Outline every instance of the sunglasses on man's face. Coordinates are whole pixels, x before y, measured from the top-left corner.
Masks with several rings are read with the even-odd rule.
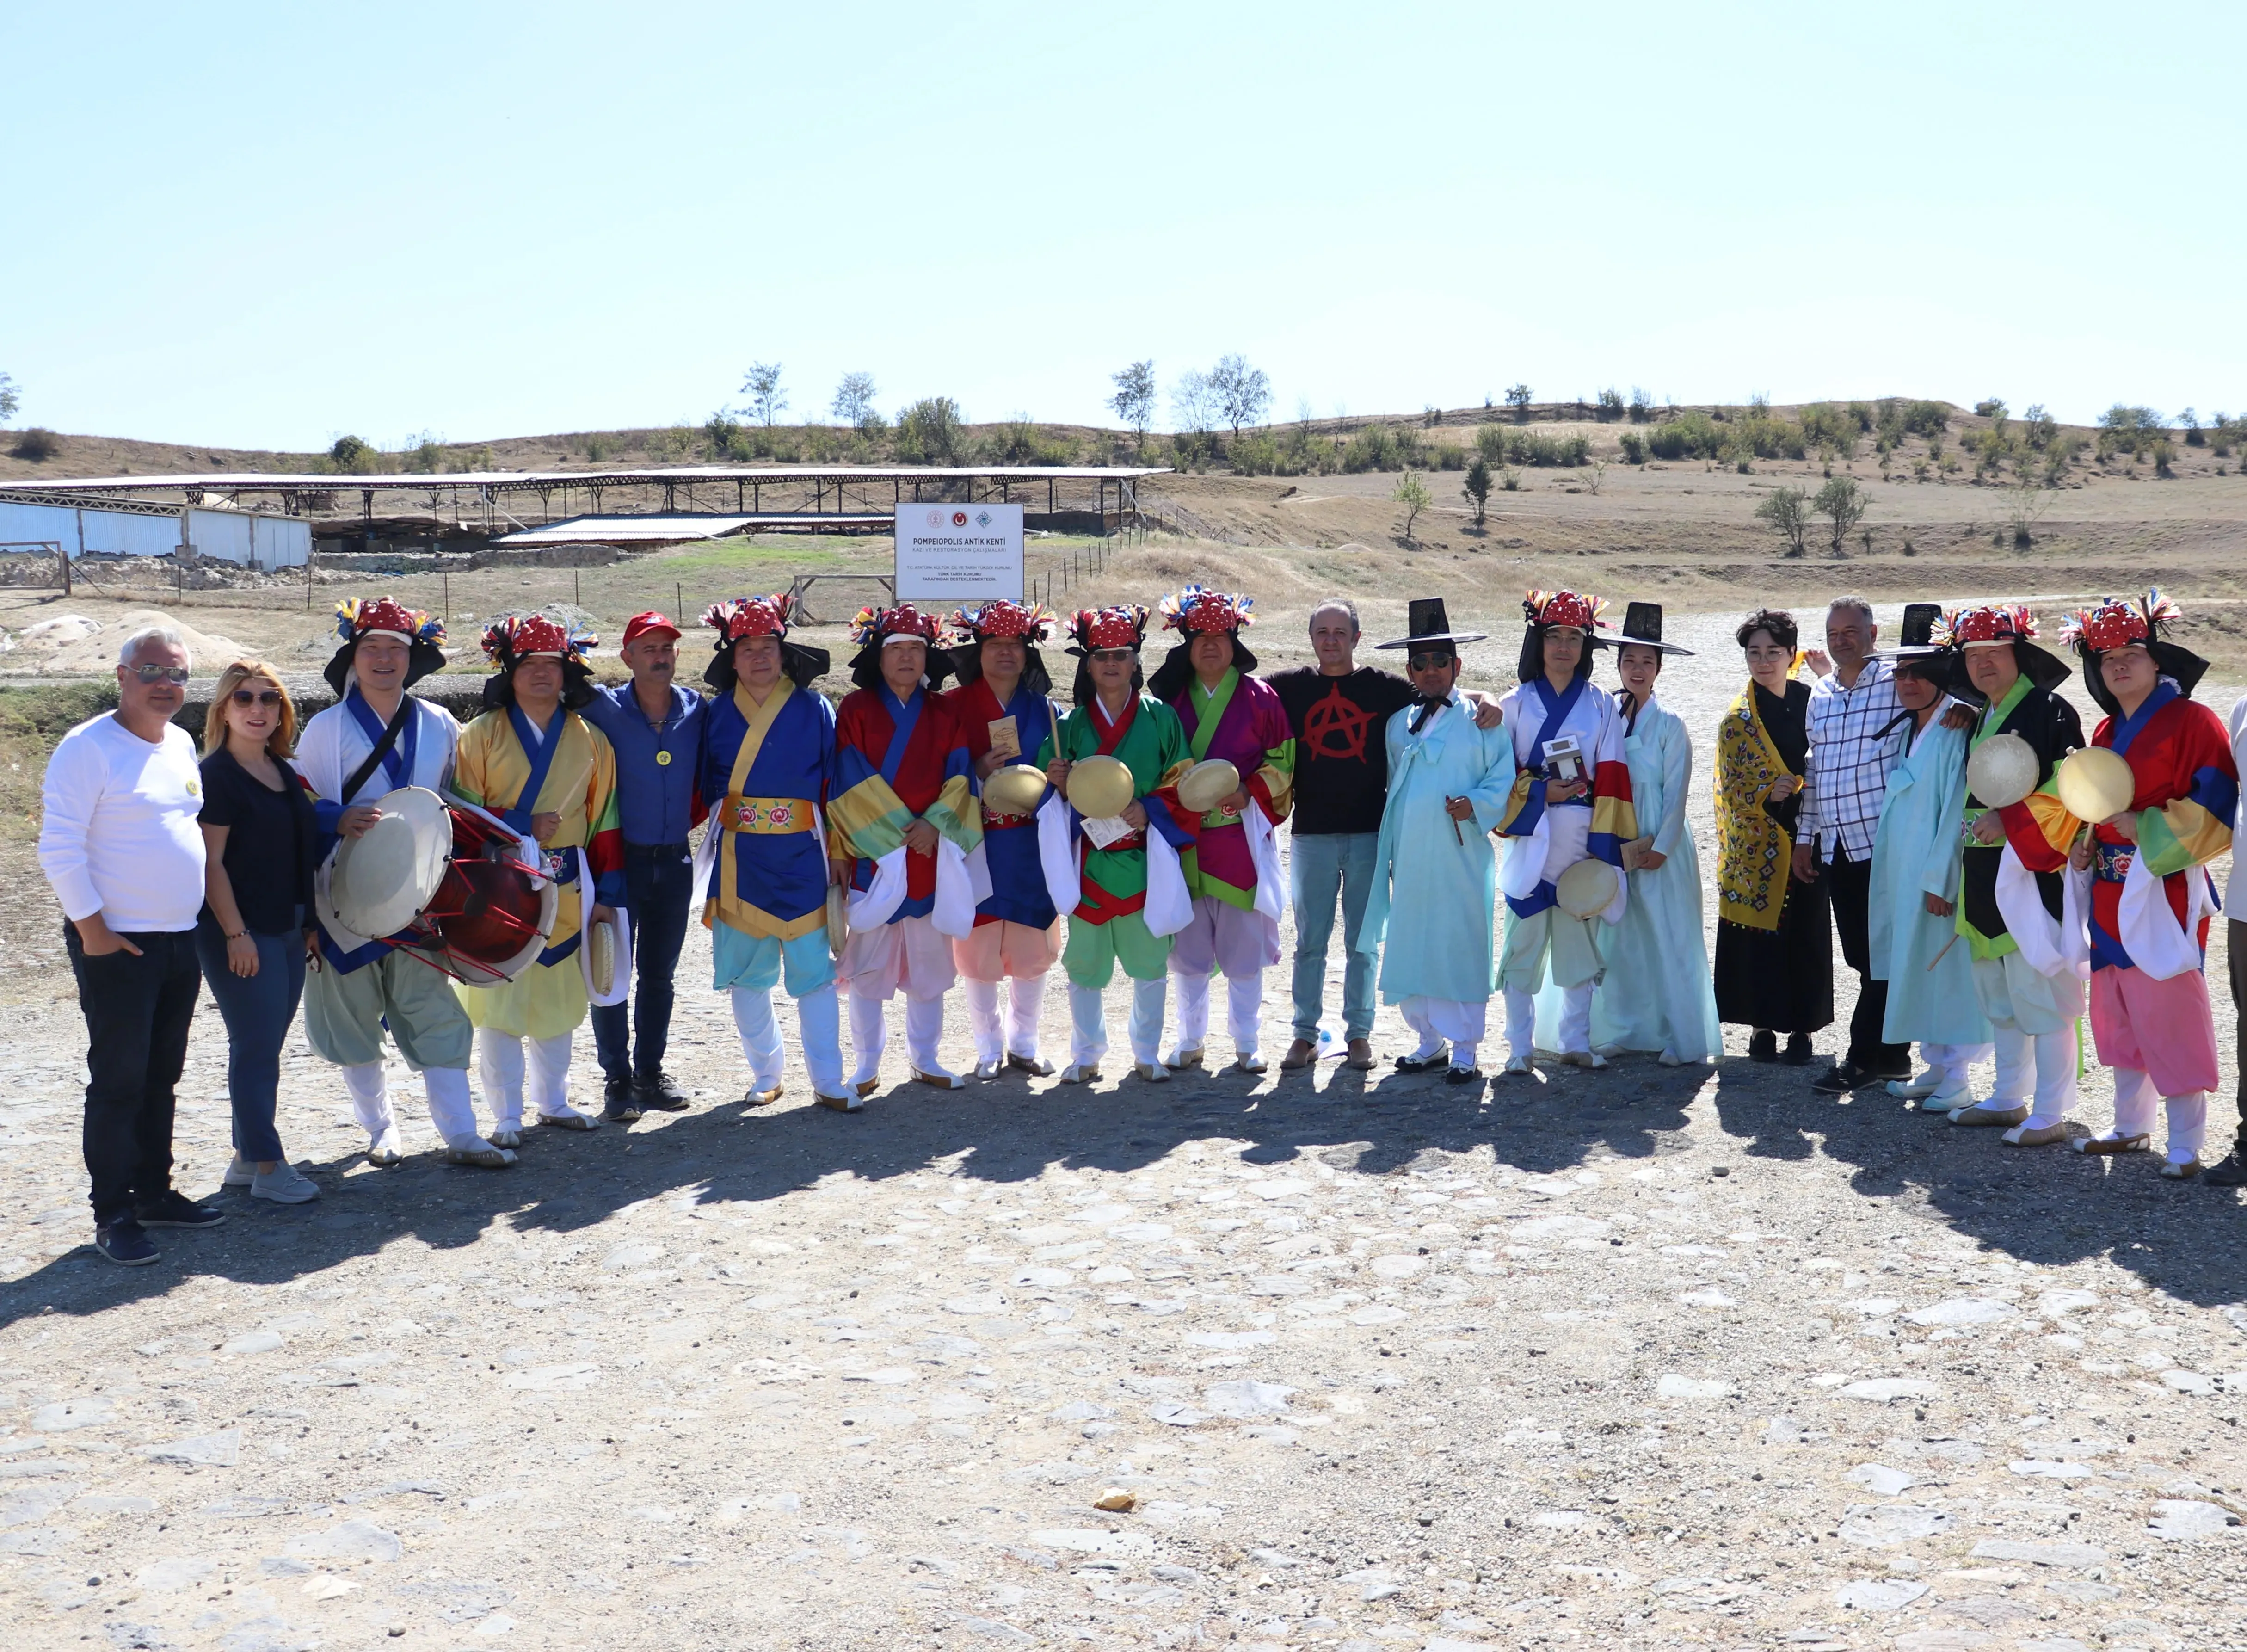
[[[1416,671],[1439,668],[1451,665],[1456,656],[1450,652],[1425,652],[1409,655],[1409,667]]]
[[[1119,663],[1130,660],[1132,657],[1132,651],[1126,649],[1103,649],[1093,651],[1089,657],[1092,661],[1108,663]]]
[[[232,704],[246,708],[253,706],[277,707],[281,702],[281,695],[278,691],[270,689],[254,692],[245,688],[238,688],[231,693]]]
[[[154,685],[160,681],[183,686],[190,679],[190,668],[183,666],[175,667],[140,663],[131,668],[140,682],[145,685]]]

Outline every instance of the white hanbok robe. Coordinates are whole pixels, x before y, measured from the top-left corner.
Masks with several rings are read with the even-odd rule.
[[[1602,948],[1607,963],[1591,1004],[1592,1047],[1648,1053],[1671,1052],[1684,1063],[1703,1062],[1721,1055],[1721,1037],[1706,947],[1703,884],[1695,839],[1686,820],[1693,763],[1691,737],[1684,722],[1655,696],[1639,712],[1624,743],[1640,832],[1665,859],[1662,867],[1629,873],[1629,896],[1622,920]],[[1557,988],[1540,993],[1537,1042],[1553,1048],[1561,1006]]]
[[[1417,734],[1409,727],[1419,707],[1408,707],[1391,715],[1384,732],[1390,775],[1373,877],[1356,949],[1380,956],[1379,991],[1389,1004],[1415,997],[1479,1005],[1486,1002],[1496,986],[1495,926],[1498,858],[1488,834],[1505,816],[1515,774],[1512,738],[1504,727],[1484,731],[1476,727],[1472,710],[1455,695]],[[1453,822],[1444,804],[1451,796],[1465,796],[1474,807],[1472,822]]]
[[[1928,915],[1923,898],[1930,894],[1956,904],[1960,898],[1962,843],[1959,823],[1964,816],[1969,732],[1944,728],[1939,709],[1892,768],[1875,834],[1868,895],[1868,973],[1888,983],[1883,1037],[1888,1041],[1974,1046],[1989,1044],[1994,1035],[1975,987],[1970,949],[1955,944],[1956,919]]]

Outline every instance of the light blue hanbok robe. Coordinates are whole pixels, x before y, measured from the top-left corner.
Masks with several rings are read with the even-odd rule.
[[[1888,983],[1883,1040],[1970,1046],[1988,1044],[1993,1035],[1974,984],[1970,948],[1953,944],[1957,920],[1927,914],[1923,897],[1931,894],[1955,903],[1959,899],[1962,844],[1958,823],[1964,816],[1969,732],[1944,728],[1940,708],[1892,768],[1876,829],[1868,895],[1868,973]]]
[[[1638,825],[1665,861],[1658,869],[1633,870],[1623,918],[1602,948],[1607,963],[1593,998],[1590,1028],[1592,1047],[1655,1054],[1667,1049],[1686,1064],[1705,1062],[1721,1054],[1721,1037],[1706,947],[1703,886],[1696,843],[1686,819],[1692,766],[1691,736],[1682,720],[1662,705],[1657,694],[1639,712],[1624,745]],[[1548,991],[1539,999],[1539,1045],[1544,1048],[1558,1027],[1559,993]]]
[[[1495,915],[1498,894],[1496,852],[1488,834],[1505,818],[1515,771],[1512,734],[1505,727],[1482,731],[1455,692],[1451,703],[1432,717],[1417,735],[1409,729],[1417,705],[1394,713],[1384,729],[1390,777],[1372,881],[1356,950],[1380,955],[1379,990],[1384,1001],[1394,1005],[1412,997],[1481,1004],[1496,990]],[[1463,796],[1473,804],[1473,821],[1454,823],[1445,811],[1445,800]]]

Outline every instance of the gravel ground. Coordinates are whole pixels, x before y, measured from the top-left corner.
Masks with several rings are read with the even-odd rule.
[[[693,1111],[587,1136],[537,1133],[513,1171],[368,1168],[333,1076],[293,1040],[283,1081],[283,1136],[325,1192],[299,1210],[223,1196],[224,1228],[160,1235],[163,1262],[128,1273],[91,1253],[75,1135],[83,1028],[58,973],[10,976],[14,1083],[0,1109],[0,1589],[10,1648],[838,1648],[1035,1644],[1458,1649],[1580,1645],[2014,1649],[2236,1647],[2247,1581],[2247,1460],[2239,1437],[2247,1359],[2238,1196],[2158,1179],[2154,1161],[2012,1150],[1882,1098],[1816,1098],[1801,1073],[1728,1060],[1700,1073],[1633,1060],[1465,1090],[1393,1074],[1224,1075],[1073,1091],[1014,1078],[949,1095],[900,1084],[850,1118],[810,1107],[799,1067],[780,1106],[752,1114],[724,1001],[692,987],[681,998],[673,1066],[700,1094]],[[181,1184],[210,1193],[228,1156],[222,1034],[206,1001],[182,1093]],[[1723,616],[1671,622],[1704,655],[1672,666],[1676,702],[1701,731],[1737,686]],[[2080,1117],[2104,1125],[2112,1089],[2094,1068]],[[405,1110],[414,1145],[434,1143],[416,1096]],[[1393,1056],[1406,1036],[1384,1011],[1376,1046]],[[1058,1049],[1067,1019],[1054,992],[1045,1036]],[[681,980],[707,980],[698,932]]]

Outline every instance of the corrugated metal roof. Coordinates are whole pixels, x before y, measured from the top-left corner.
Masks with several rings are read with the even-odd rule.
[[[331,474],[243,472],[40,479],[36,487],[39,492],[83,494],[140,490],[348,492],[358,490],[436,490],[489,488],[497,491],[737,482],[762,485],[796,482],[857,483],[976,481],[1130,481],[1167,473],[1168,467],[943,467],[820,465],[787,467],[709,465],[684,467],[543,471],[486,471],[450,474]],[[11,490],[0,483],[0,495]]]
[[[864,513],[762,513],[752,515],[699,514],[584,515],[514,532],[492,540],[495,546],[517,548],[570,543],[673,543],[718,538],[762,529],[852,526],[884,529],[893,522],[891,515]]]

